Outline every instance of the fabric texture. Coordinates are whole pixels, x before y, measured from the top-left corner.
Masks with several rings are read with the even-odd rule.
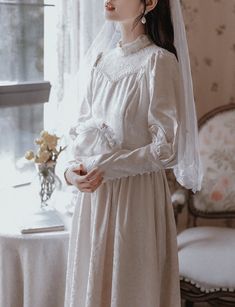
[[[97,57],[92,70],[86,96],[82,104],[76,125],[72,129],[74,164],[82,162],[88,171],[97,165],[105,171],[104,182],[94,193],[79,193],[73,218],[69,250],[65,307],[144,307],[175,307],[180,306],[179,276],[176,237],[176,230],[170,194],[164,169],[176,164],[176,149],[179,128],[178,109],[182,96],[178,63],[174,55],[152,43],[146,35],[140,35],[135,41],[116,48]]]
[[[195,201],[194,203],[196,208],[201,211],[208,212],[235,211],[235,205],[234,203],[235,195],[234,187],[235,183],[235,163],[234,159],[235,147],[234,139],[235,135],[235,110],[230,110],[217,115],[207,121],[200,131],[199,135],[201,159],[202,159],[205,176],[204,175],[202,190],[197,193],[194,197]]]

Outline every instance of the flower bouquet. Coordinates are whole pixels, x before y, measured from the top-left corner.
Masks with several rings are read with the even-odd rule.
[[[40,134],[39,138],[35,140],[35,144],[39,146],[39,148],[36,154],[31,150],[26,152],[25,158],[34,162],[36,166],[38,172],[40,183],[40,189],[41,207],[47,206],[47,202],[50,198],[56,186],[56,180],[61,186],[61,181],[55,173],[55,168],[58,157],[62,151],[66,150],[66,146],[64,147],[58,145],[59,137],[54,134],[51,134],[44,130]]]

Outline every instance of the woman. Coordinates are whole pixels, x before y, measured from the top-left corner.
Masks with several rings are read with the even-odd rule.
[[[180,12],[178,0],[158,0],[111,0],[104,3],[106,20],[115,24],[113,33],[103,31],[96,41],[97,46],[93,45],[92,53],[100,43],[104,33],[108,33],[114,42],[120,32],[119,44],[113,48],[104,43],[95,59],[91,64],[90,74],[85,95],[81,103],[77,123],[71,130],[74,152],[74,162],[66,169],[65,176],[67,183],[76,187],[80,192],[74,213],[70,240],[65,303],[65,307],[180,307],[180,298],[176,235],[176,231],[170,195],[164,168],[174,168],[178,181],[196,191],[200,186],[199,162],[196,147],[196,119],[191,88],[185,88],[182,70],[183,64],[178,62],[182,48],[178,55],[174,43],[174,29],[171,18],[173,13]],[[191,119],[186,118],[191,107]],[[190,94],[186,97],[191,101],[185,102],[187,90]],[[177,8],[173,11],[172,6],[175,1]]]

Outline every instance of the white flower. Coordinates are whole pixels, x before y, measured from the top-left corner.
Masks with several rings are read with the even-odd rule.
[[[36,138],[35,142],[37,145],[41,145],[43,143],[43,139],[41,138],[37,139]]]
[[[47,149],[47,145],[43,143],[43,144],[40,145],[40,152],[46,151]]]
[[[48,132],[44,130],[43,131],[42,130],[40,134],[41,138],[43,138],[48,135]]]
[[[39,147],[36,154],[35,155],[33,151],[27,151],[25,155],[26,159],[30,160],[34,159],[35,164],[36,163],[49,163],[51,160],[54,164],[55,163],[59,155],[62,151],[66,149],[67,146],[63,147],[59,147],[57,150],[58,140],[61,139],[54,134],[47,133],[49,132],[45,130],[41,131],[40,136],[40,137],[36,139],[35,140],[35,144],[40,146]]]
[[[40,151],[38,155],[39,163],[44,163],[48,161],[50,159],[51,155],[49,151],[45,150],[46,151]]]
[[[33,151],[27,151],[25,154],[25,158],[28,160],[32,160],[34,158],[34,154]]]

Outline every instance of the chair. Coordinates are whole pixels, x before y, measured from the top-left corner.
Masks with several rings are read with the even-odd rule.
[[[186,301],[185,306],[192,306],[197,302],[206,302],[211,305],[220,307],[227,306],[235,306],[235,230],[232,226],[232,222],[235,217],[235,104],[229,104],[215,109],[204,116],[199,120],[199,135],[200,151],[204,172],[204,177],[201,191],[194,194],[190,191],[186,191],[186,196],[188,211],[188,228],[178,234],[178,245],[180,276],[180,282],[182,299]],[[209,226],[197,226],[198,218],[205,219],[219,219],[217,225]],[[206,220],[200,220],[204,224]],[[223,224],[218,227],[218,223]]]

